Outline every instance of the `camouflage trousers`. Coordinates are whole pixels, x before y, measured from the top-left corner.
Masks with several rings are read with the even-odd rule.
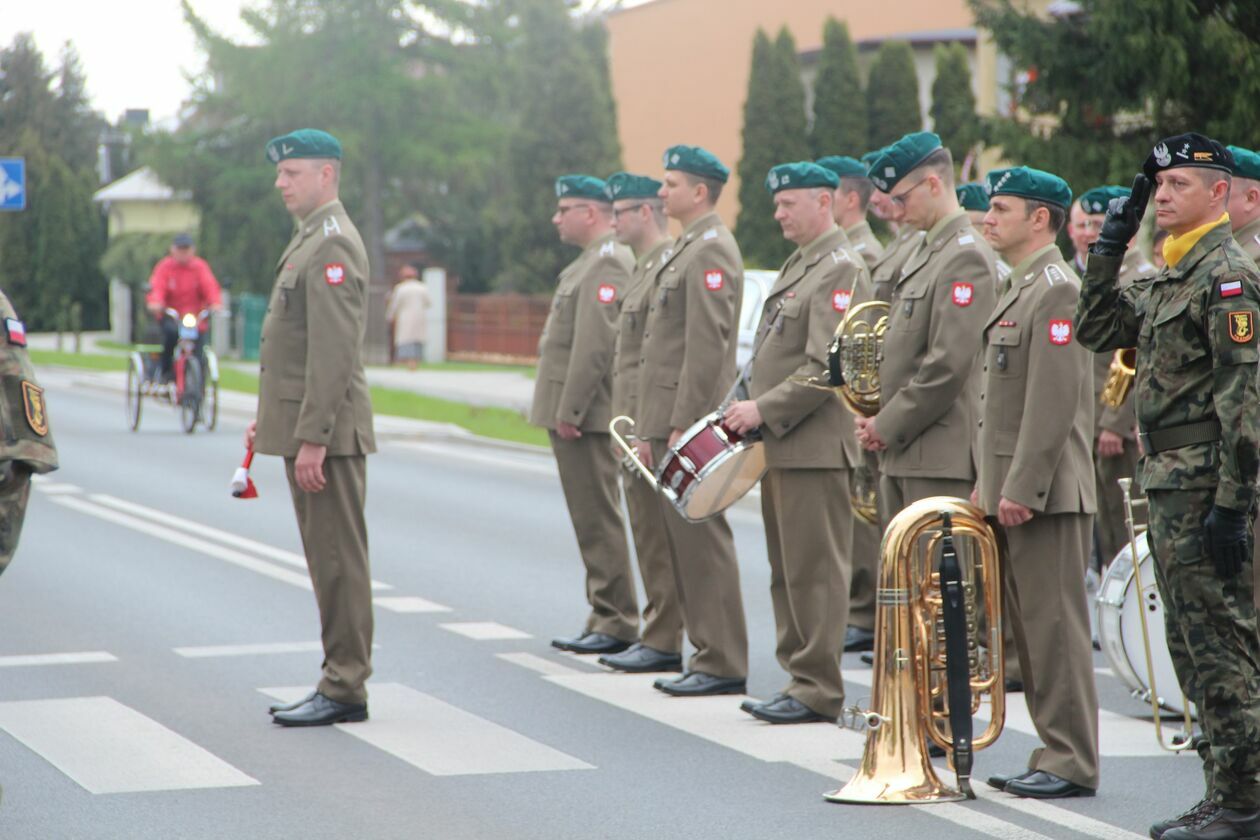
[[[31,486],[29,469],[22,464],[10,470],[6,470],[0,484],[0,575],[6,569],[16,551],[26,511]]]
[[[1215,490],[1153,490],[1149,490],[1150,536],[1158,585],[1164,603],[1168,648],[1184,694],[1196,705],[1203,734],[1197,748],[1204,765],[1206,796],[1223,807],[1242,809],[1260,808],[1260,638],[1257,634],[1257,614],[1253,599],[1253,573],[1249,562],[1235,578],[1222,581],[1207,553],[1202,524],[1211,508]]]

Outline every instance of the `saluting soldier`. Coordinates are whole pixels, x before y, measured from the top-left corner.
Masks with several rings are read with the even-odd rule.
[[[8,412],[4,419],[5,436],[0,441],[0,575],[6,569],[16,552],[29,499],[32,474],[46,474],[59,468],[58,456],[51,432],[44,390],[39,386],[28,353],[25,327],[5,294],[0,291],[0,313],[4,326],[4,340],[0,352],[0,374]]]
[[[856,418],[858,440],[867,450],[881,452],[880,516],[885,527],[902,508],[923,498],[940,495],[967,498],[975,482],[971,443],[978,400],[976,360],[981,348],[979,336],[995,300],[995,256],[959,205],[953,184],[953,158],[934,133],[918,132],[907,135],[881,152],[870,165],[871,178],[905,214],[905,224],[927,232],[894,283],[880,372],[880,411],[872,418]]]
[[[760,330],[766,337],[752,365],[748,398],[728,406],[724,419],[740,435],[760,428],[769,468],[761,483],[761,501],[771,573],[771,594],[777,630],[776,658],[791,679],[779,695],[762,703],[746,701],[742,709],[775,725],[836,720],[843,708],[844,688],[840,671],[841,636],[847,621],[853,514],[850,499],[850,471],[861,462],[850,413],[830,392],[790,381],[791,376],[821,377],[828,367],[828,345],[844,312],[871,297],[868,271],[834,220],[831,206],[838,180],[833,171],[810,162],[782,164],[771,169],[765,184],[774,197],[775,215],[786,238],[798,246],[782,268],[766,302]]]
[[[1227,206],[1235,239],[1247,255],[1260,264],[1260,153],[1233,145],[1227,147],[1233,156],[1234,164],[1233,176],[1229,200]]]
[[[974,500],[1006,529],[1010,559],[1003,570],[1004,620],[1015,640],[1029,713],[1043,745],[1032,752],[1026,773],[990,777],[990,785],[1023,797],[1052,798],[1093,795],[1099,783],[1098,702],[1094,681],[1089,614],[1083,571],[1089,553],[1095,501],[1091,449],[1094,394],[1088,352],[1073,339],[1073,320],[1081,282],[1063,260],[1055,242],[1071,203],[1071,191],[1060,177],[1035,169],[1017,167],[988,173],[991,207],[985,218],[985,237],[1013,268],[1010,279],[984,327],[983,384],[977,448],[979,479]]]
[[[671,252],[655,270],[641,348],[638,405],[635,415],[639,458],[651,469],[691,426],[716,410],[734,382],[738,321],[743,291],[743,262],[736,242],[714,209],[730,170],[711,153],[700,147],[680,145],[667,149],[661,197],[667,214],[684,227]],[[653,686],[673,696],[698,696],[744,692],[747,673],[747,636],[733,536],[723,513],[699,523],[688,522],[663,497],[658,500],[664,511],[686,634],[696,649],[681,679],[659,678]]]
[[[607,191],[613,202],[613,221],[617,240],[632,249],[637,261],[621,306],[614,352],[612,388],[612,415],[634,417],[638,402],[641,347],[655,271],[670,252],[674,241],[667,235],[668,220],[658,194],[662,183],[649,177],[620,172],[607,179]],[[631,672],[680,671],[683,623],[664,511],[654,488],[629,469],[621,476],[646,602],[642,610],[643,627],[640,641],[623,652],[601,656],[600,663],[619,671]]]
[[[590,609],[583,632],[573,637],[553,639],[552,646],[585,655],[622,652],[638,638],[638,605],[617,488],[617,464],[610,438],[612,366],[619,306],[633,267],[631,251],[616,241],[612,229],[612,203],[603,180],[587,175],[563,175],[554,182],[558,205],[552,219],[562,243],[582,248],[578,257],[560,272],[551,310],[539,342],[539,365],[529,422],[547,429],[586,573],[585,590]]]
[[[858,160],[848,156],[827,156],[819,159],[817,163],[838,175],[839,183],[836,189],[833,211],[836,224],[844,231],[853,250],[860,255],[868,269],[872,268],[884,251],[883,246],[875,236],[867,219],[867,212],[875,187],[867,176],[867,167]]]
[[[320,614],[324,661],[317,689],[298,703],[272,705],[273,721],[286,726],[316,726],[368,719],[366,681],[370,675],[373,622],[365,506],[367,455],[375,452],[372,410],[362,359],[368,300],[369,266],[363,241],[338,199],[342,152],[340,142],[322,130],[302,129],[269,141],[265,153],[276,166],[276,187],[298,227],[276,266],[276,278],[262,330],[257,418],[246,430],[246,444],[260,454],[282,456]]]
[[[1226,207],[1231,185],[1232,154],[1217,141],[1193,132],[1158,142],[1142,166],[1143,176],[1155,185],[1156,224],[1170,233],[1163,250],[1167,265],[1155,276],[1121,289],[1116,280],[1121,259],[1146,207],[1132,198],[1114,200],[1091,252],[1077,315],[1078,339],[1096,352],[1137,347],[1136,406],[1142,452],[1138,478],[1148,498],[1150,544],[1165,613],[1168,647],[1183,692],[1196,705],[1203,734],[1196,745],[1204,765],[1206,788],[1203,800],[1181,815],[1151,826],[1151,836],[1171,840],[1260,836],[1260,654],[1249,541],[1256,509],[1256,482],[1260,466],[1260,401],[1257,394],[1258,349],[1255,329],[1260,306],[1260,277],[1255,264],[1234,240]]]
[[[1102,404],[1101,397],[1109,375],[1114,352],[1092,354],[1095,396],[1094,455],[1098,511],[1094,522],[1100,569],[1104,569],[1129,542],[1122,493],[1117,482],[1119,478],[1132,478],[1136,476],[1138,454],[1135,427],[1136,419],[1132,389],[1119,407]],[[1118,186],[1100,186],[1085,192],[1071,207],[1069,235],[1075,250],[1075,269],[1079,274],[1085,270],[1089,247],[1097,238],[1111,199],[1129,196],[1129,188]],[[1126,250],[1117,281],[1126,287],[1140,277],[1154,276],[1156,270],[1133,241]]]

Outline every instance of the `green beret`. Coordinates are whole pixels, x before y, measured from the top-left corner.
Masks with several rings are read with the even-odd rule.
[[[660,181],[644,176],[632,174],[622,171],[614,174],[606,180],[606,195],[609,200],[656,198],[662,185]]]
[[[987,190],[990,196],[1010,195],[1053,204],[1066,209],[1070,206],[1072,199],[1071,191],[1067,183],[1057,175],[1023,166],[990,171],[987,176]]]
[[[987,212],[990,207],[989,197],[984,185],[977,183],[968,183],[957,187],[956,192],[960,204],[966,211]]]
[[[867,178],[867,166],[860,161],[851,157],[834,155],[824,157],[817,160],[817,164],[832,171],[840,178],[849,177]]]
[[[881,191],[888,192],[927,157],[942,146],[939,136],[931,132],[922,131],[908,134],[889,146],[883,149],[870,161],[868,176]]]
[[[698,146],[676,145],[667,149],[664,156],[665,169],[681,171],[724,183],[729,179],[730,170],[718,158],[708,151]]]
[[[1251,150],[1231,145],[1226,147],[1233,157],[1234,164],[1233,171],[1236,176],[1243,178],[1260,181],[1260,155]]]
[[[869,170],[870,164],[880,155],[881,155],[886,147],[882,147],[868,152],[860,156],[860,161],[867,170]],[[865,176],[868,173],[864,172]]]
[[[765,183],[767,190],[773,194],[790,189],[819,188],[834,189],[839,186],[839,177],[830,169],[809,161],[804,161],[777,165],[769,170]]]
[[[1143,164],[1143,173],[1154,185],[1156,173],[1174,168],[1187,167],[1210,168],[1232,173],[1234,166],[1233,156],[1228,149],[1215,140],[1198,133],[1191,132],[1164,139],[1156,145]]]
[[[579,174],[570,174],[558,177],[555,182],[555,190],[557,198],[574,198],[598,201],[604,203],[610,202],[611,198],[607,195],[605,182],[592,176]]]
[[[1120,186],[1108,185],[1094,188],[1082,194],[1079,199],[1082,209],[1088,214],[1102,214],[1107,212],[1110,203],[1113,199],[1129,197],[1131,193],[1130,188]]]
[[[271,163],[278,163],[283,160],[298,158],[328,158],[340,160],[342,156],[342,148],[340,142],[332,135],[322,130],[306,128],[297,130],[270,140],[266,146],[266,154]]]

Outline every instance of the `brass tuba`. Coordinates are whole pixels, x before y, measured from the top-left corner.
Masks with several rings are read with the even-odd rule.
[[[1129,394],[1133,384],[1136,368],[1136,348],[1122,348],[1116,350],[1110,365],[1107,378],[1100,395],[1100,403],[1113,408],[1117,408],[1123,405]]]
[[[829,801],[851,803],[916,804],[974,798],[969,786],[969,769],[959,763],[959,790],[947,786],[939,780],[928,758],[928,740],[947,750],[956,748],[950,733],[950,694],[946,673],[943,597],[937,557],[948,539],[960,536],[969,547],[960,553],[966,624],[967,683],[970,689],[970,717],[987,697],[991,719],[984,731],[965,746],[968,765],[971,749],[982,749],[995,741],[1003,729],[1005,713],[1001,620],[1001,566],[1005,549],[1001,533],[977,508],[957,498],[933,497],[912,504],[893,519],[883,538],[876,610],[876,636],[871,709],[847,708],[845,719],[864,719],[869,731],[860,769],[843,788],[823,795]]]
[[[826,378],[792,375],[788,380],[798,384],[834,391],[852,412],[860,416],[871,417],[878,413],[880,398],[879,366],[883,356],[884,336],[887,328],[889,303],[873,299],[851,308],[838,325],[828,349],[829,374]]]

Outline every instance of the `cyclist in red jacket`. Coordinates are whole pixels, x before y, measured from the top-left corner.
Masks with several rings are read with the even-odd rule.
[[[196,255],[193,237],[186,233],[179,233],[173,239],[169,254],[156,264],[151,275],[146,300],[147,308],[161,326],[163,338],[162,372],[164,381],[171,381],[173,352],[178,340],[178,319],[170,317],[166,312],[167,308],[176,310],[180,317],[189,313],[197,314],[205,309],[222,310],[220,286],[207,262]],[[197,349],[199,355],[204,344],[209,321],[202,323]]]

